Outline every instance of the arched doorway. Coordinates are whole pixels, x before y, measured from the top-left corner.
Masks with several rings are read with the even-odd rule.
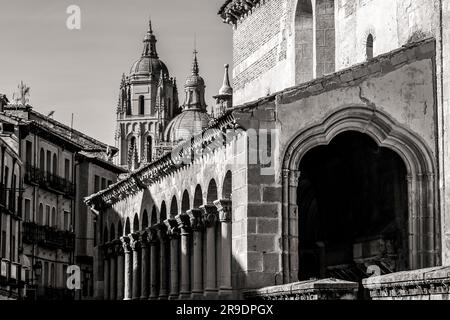
[[[437,197],[438,187],[436,179],[436,161],[430,148],[422,138],[397,122],[389,115],[378,109],[372,109],[364,106],[352,105],[337,109],[321,122],[301,130],[295,134],[284,150],[282,177],[283,198],[282,203],[282,261],[283,283],[290,283],[306,277],[300,274],[306,267],[300,264],[299,248],[301,249],[300,241],[312,236],[301,234],[299,219],[304,219],[301,210],[314,211],[314,200],[317,196],[309,184],[314,184],[302,176],[308,171],[307,161],[310,156],[316,159],[321,156],[314,156],[314,149],[329,146],[342,134],[350,131],[361,135],[370,140],[364,145],[371,146],[370,138],[374,144],[367,150],[391,150],[385,152],[394,164],[401,160],[406,172],[407,222],[401,223],[396,221],[396,225],[402,225],[407,235],[407,258],[404,264],[410,270],[436,266],[440,264],[441,253],[440,230],[440,220],[437,210],[439,206]],[[375,232],[363,227],[363,236]],[[337,177],[346,183],[349,175],[342,175]],[[382,223],[378,222],[379,233],[383,233]],[[398,173],[402,173],[401,166],[394,165]],[[332,211],[343,211],[336,204]],[[321,269],[322,274],[326,274],[326,270]],[[342,189],[340,183],[336,189]],[[322,255],[322,262],[327,258]],[[305,199],[298,199],[299,195]],[[329,262],[324,266],[331,266]],[[359,170],[368,170],[364,167]],[[367,180],[360,183],[371,182]],[[307,197],[311,199],[308,204]],[[302,167],[305,172],[301,172]]]
[[[373,139],[363,133],[348,131],[337,136],[327,145],[318,146],[307,152],[301,161],[299,170],[301,173],[297,190],[299,241],[299,280],[329,277],[358,282],[372,274],[366,270],[375,266],[384,274],[406,270],[408,266],[408,211],[407,172],[403,160],[392,150],[378,146]]]

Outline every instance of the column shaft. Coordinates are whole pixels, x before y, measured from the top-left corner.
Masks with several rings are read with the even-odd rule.
[[[108,300],[109,298],[109,290],[110,292],[109,283],[110,283],[109,266],[110,262],[108,258],[107,258],[105,259],[104,260],[104,278],[103,276],[104,284],[104,300]]]
[[[149,252],[149,248],[148,244],[143,244],[142,249],[141,256],[142,254],[141,267],[142,271],[141,280],[141,300],[147,300],[149,296],[149,287],[150,283],[149,278],[150,265]]]
[[[110,291],[109,298],[111,300],[116,300],[117,286],[117,275],[116,270],[117,272],[116,266],[117,268],[117,262],[116,257],[113,253],[110,258],[110,282],[109,286],[110,288],[109,293]]]
[[[123,300],[124,298],[124,257],[123,252],[119,252],[118,256],[117,257],[117,297],[116,295],[117,300]]]

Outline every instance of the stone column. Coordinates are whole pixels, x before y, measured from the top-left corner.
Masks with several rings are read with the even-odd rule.
[[[150,285],[149,276],[150,267],[149,250],[148,235],[145,231],[140,234],[141,248],[141,272],[142,270],[141,277],[141,295],[140,300],[147,300],[149,297],[149,287]]]
[[[124,298],[124,252],[121,241],[117,240],[115,243],[115,249],[117,260],[117,283],[116,288],[117,286],[116,299],[119,300],[123,300]]]
[[[170,244],[170,291],[169,300],[174,300],[178,299],[179,295],[179,269],[178,265],[179,261],[179,233],[178,224],[175,219],[168,219],[164,222],[167,228],[167,233],[169,238]]]
[[[132,296],[133,269],[133,264],[132,249],[130,245],[130,238],[128,236],[120,237],[123,244],[124,254],[124,300],[131,300]]]
[[[199,208],[203,211],[203,220],[205,224],[206,230],[206,243],[204,244],[206,247],[206,287],[204,291],[205,298],[209,300],[216,299],[218,294],[217,282],[217,278],[216,253],[216,229],[218,218],[218,214],[216,205],[204,205]]]
[[[148,238],[150,253],[150,295],[149,300],[156,300],[158,297],[159,288],[158,283],[158,279],[159,275],[158,270],[159,259],[158,250],[158,238],[157,231],[154,227],[147,229]]]
[[[140,299],[141,291],[141,256],[140,252],[141,248],[140,238],[140,234],[135,233],[130,236],[132,237],[131,246],[133,253],[133,258],[132,269],[133,269],[132,300],[136,300]]]
[[[158,225],[158,236],[160,244],[160,282],[159,295],[158,300],[168,300],[168,289],[167,285],[168,281],[167,275],[168,275],[167,271],[168,265],[167,267],[166,247],[168,239],[167,238],[167,230],[166,225],[162,223]]]
[[[232,294],[232,275],[231,277],[232,264],[232,204],[231,200],[223,199],[225,200],[218,200],[214,202],[215,206],[218,208],[221,231],[221,273],[220,286],[219,293],[220,299],[230,299]]]
[[[109,243],[105,243],[103,247],[104,253],[104,261],[103,268],[104,274],[103,278],[104,286],[104,295],[103,299],[105,300],[109,300],[109,293],[110,289],[109,286],[110,280],[110,276],[109,272],[110,270],[110,266],[109,253],[110,245]]]
[[[190,254],[189,250],[190,224],[190,220],[188,215],[185,213],[176,217],[177,222],[180,229],[181,243],[180,249],[181,253],[181,261],[180,265],[181,269],[181,275],[180,294],[179,299],[184,300],[188,300],[191,296],[190,283]]]
[[[117,280],[116,267],[117,259],[116,257],[114,244],[113,242],[109,248],[109,253],[110,269],[110,273],[109,294],[109,300],[116,300],[117,286]]]
[[[202,211],[198,209],[192,209],[187,212],[190,218],[190,221],[193,232],[193,268],[194,274],[193,278],[191,298],[194,299],[201,299],[203,296],[203,263],[202,259],[203,255],[202,249],[203,247],[202,240],[202,235],[204,228],[202,216]]]

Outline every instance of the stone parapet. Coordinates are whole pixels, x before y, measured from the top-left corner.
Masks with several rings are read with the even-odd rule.
[[[450,300],[450,266],[446,267],[438,267],[401,272],[380,276],[371,277],[363,280],[363,286],[368,289],[373,300]]]
[[[355,282],[351,282],[329,278],[330,279],[315,280],[311,280],[282,285],[263,288],[255,290],[244,291],[244,298],[248,300],[356,300],[359,285]]]

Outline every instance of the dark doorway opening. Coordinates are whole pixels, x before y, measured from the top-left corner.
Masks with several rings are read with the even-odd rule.
[[[337,136],[329,145],[316,147],[307,153],[300,164],[301,176],[297,193],[297,201],[299,216],[299,279],[304,280],[329,277],[358,282],[372,275],[370,270],[377,270],[381,275],[408,269],[408,220],[407,177],[406,168],[402,160],[394,151],[380,147],[367,135],[355,132],[347,132]]]

